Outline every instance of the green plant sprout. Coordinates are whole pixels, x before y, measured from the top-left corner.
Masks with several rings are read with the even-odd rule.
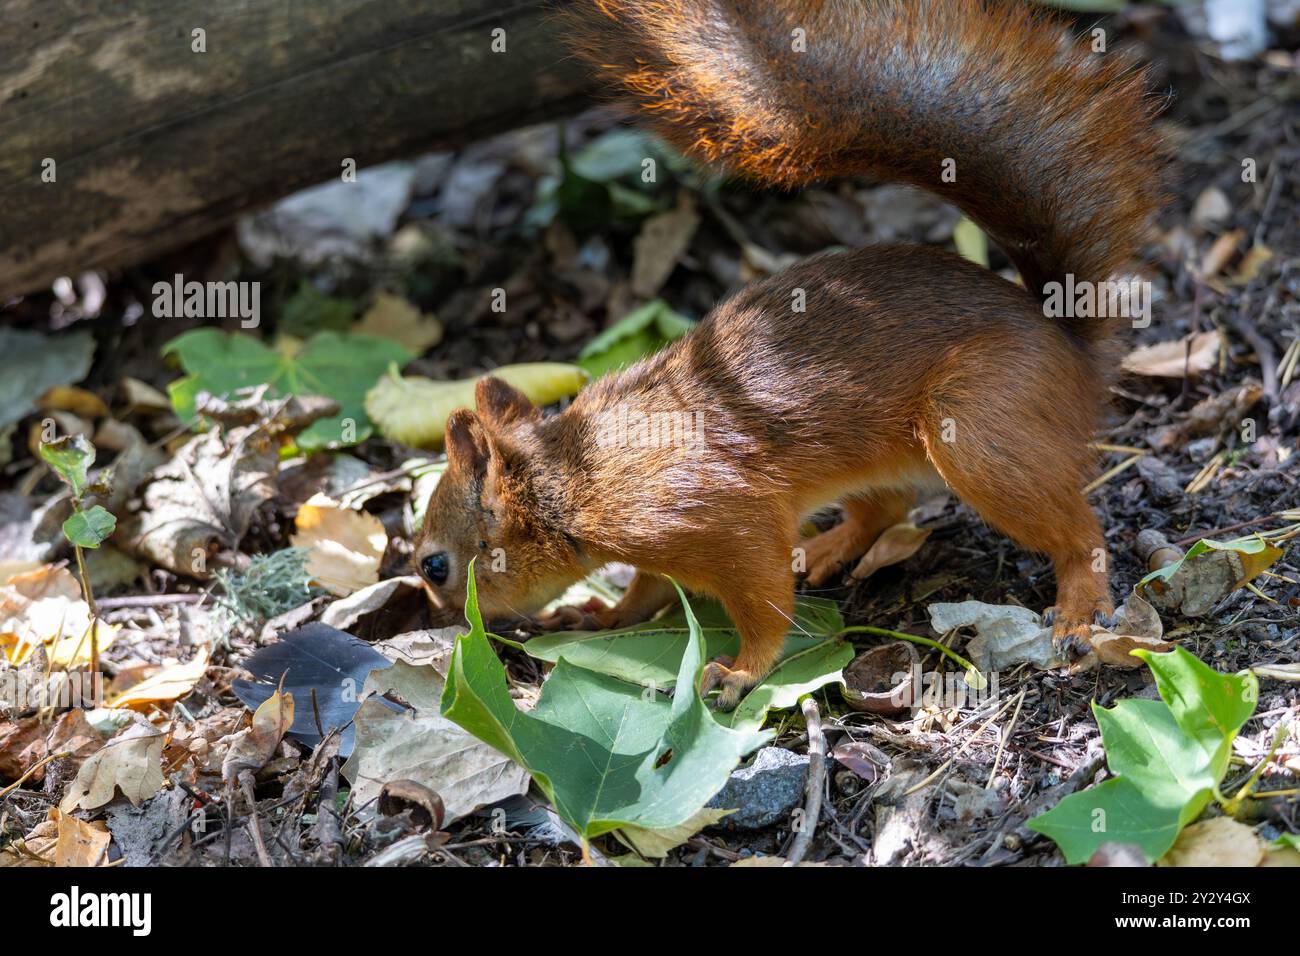
[[[83,593],[91,614],[90,639],[91,660],[90,667],[92,673],[99,672],[98,611],[85,565],[83,549],[95,549],[114,532],[116,524],[114,515],[98,503],[87,506],[88,498],[107,494],[111,480],[111,471],[103,469],[94,483],[89,483],[88,472],[95,459],[95,449],[89,440],[79,434],[41,443],[39,449],[40,457],[71,489],[72,514],[62,524],[62,533],[73,546]]]

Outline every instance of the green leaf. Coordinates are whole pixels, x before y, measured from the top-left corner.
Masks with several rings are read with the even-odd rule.
[[[669,342],[680,337],[694,327],[694,323],[678,314],[663,300],[657,299],[634,310],[590,340],[580,354],[577,363],[594,378],[633,363],[657,351]]]
[[[65,436],[50,442],[42,442],[39,446],[39,452],[42,459],[63,481],[69,485],[77,498],[81,497],[86,486],[88,478],[88,470],[94,461],[96,452],[94,446],[83,434]]]
[[[691,632],[685,607],[679,607],[655,619],[621,629],[596,632],[565,631],[535,636],[523,645],[532,657],[554,663],[563,659],[572,664],[645,687],[664,689],[674,686]],[[786,640],[785,653],[787,658],[821,645],[843,628],[843,619],[834,601],[801,595],[795,604],[794,621]],[[706,600],[693,605],[693,616],[706,643],[704,657],[737,656],[740,643],[738,633],[718,601]]]
[[[690,635],[676,680],[682,689],[669,701],[659,694],[560,660],[545,683],[535,710],[522,713],[510,697],[505,671],[488,641],[478,608],[473,574],[470,570],[466,609],[470,630],[455,643],[441,706],[444,715],[524,766],[564,820],[586,839],[627,825],[660,830],[685,825],[721,787],[742,756],[763,743],[766,735],[733,730],[718,723],[695,690],[704,664],[704,639],[683,594],[682,598]]]
[[[95,505],[88,509],[76,511],[63,523],[62,528],[65,537],[76,546],[93,549],[98,548],[100,544],[112,534],[116,525],[116,517],[100,505]]]
[[[1181,647],[1163,655],[1137,651],[1154,673],[1161,700],[1132,699],[1120,701],[1109,710],[1092,705],[1101,732],[1109,769],[1115,778],[1083,792],[1067,796],[1056,807],[1028,822],[1028,826],[1056,841],[1069,864],[1085,862],[1104,842],[1127,842],[1139,845],[1152,863],[1170,850],[1182,828],[1196,819],[1210,801],[1218,797],[1218,788],[1227,770],[1232,740],[1254,711],[1257,697],[1257,678],[1245,671],[1230,676],[1217,673]]]
[[[1168,582],[1186,563],[1212,551],[1234,551],[1241,560],[1242,578],[1236,583],[1238,587],[1251,580],[1281,557],[1284,551],[1259,536],[1249,536],[1224,542],[1207,539],[1198,540],[1179,560],[1149,573],[1138,582],[1133,590],[1140,595],[1149,583],[1155,581]]]
[[[1182,648],[1177,646],[1171,653],[1156,654],[1143,650],[1133,652],[1145,661],[1153,673],[1161,697],[1184,733],[1198,742],[1209,756],[1216,783],[1227,773],[1232,741],[1255,710],[1258,698],[1258,678],[1247,669],[1230,675],[1219,673]]]
[[[322,331],[345,332],[351,325],[358,311],[356,301],[332,297],[321,292],[307,280],[303,278],[294,294],[284,302],[277,327],[278,332],[303,338]]]
[[[95,340],[89,332],[80,332],[48,337],[37,332],[6,327],[0,327],[0,429],[20,420],[33,409],[35,401],[51,388],[81,381],[89,372],[95,350]]]
[[[355,422],[355,442],[370,436],[373,427],[364,410],[364,396],[392,363],[405,364],[414,354],[394,341],[376,337],[322,332],[309,339],[297,353],[275,351],[251,336],[202,327],[183,334],[164,345],[163,355],[175,355],[188,376],[168,386],[175,410],[180,419],[188,421],[196,415],[195,398],[201,390],[225,397],[237,390],[267,383],[273,395],[323,395],[340,403],[340,414],[314,423],[297,437],[297,445],[307,451],[344,443],[344,420]]]

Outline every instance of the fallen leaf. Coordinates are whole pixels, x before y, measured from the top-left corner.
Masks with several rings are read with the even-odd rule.
[[[3,325],[0,329],[0,428],[19,421],[32,410],[34,401],[52,387],[80,381],[89,373],[96,343],[88,331],[51,337]]]
[[[1116,612],[1114,625],[1108,629],[1093,624],[1089,641],[1100,663],[1124,669],[1135,669],[1144,665],[1142,659],[1130,653],[1136,649],[1144,649],[1156,653],[1170,652],[1175,645],[1163,639],[1163,626],[1158,614],[1148,602],[1135,593],[1131,593],[1126,601]]]
[[[291,545],[308,549],[307,571],[313,581],[336,595],[345,596],[377,582],[380,565],[387,545],[387,536],[381,521],[368,513],[347,509],[322,494],[316,494],[301,507],[295,520],[297,531],[290,538]]]
[[[1191,217],[1192,222],[1200,226],[1207,226],[1217,224],[1226,220],[1231,213],[1232,206],[1226,194],[1217,187],[1212,186],[1207,188],[1199,194],[1193,206]]]
[[[704,828],[718,823],[736,810],[704,807],[683,823],[663,828],[649,829],[634,825],[629,825],[613,831],[618,840],[644,857],[663,859],[672,850],[684,843]]]
[[[1202,278],[1209,279],[1218,275],[1235,254],[1238,247],[1246,234],[1244,229],[1234,229],[1217,237],[1203,257],[1200,266],[1199,273]]]
[[[1127,373],[1150,377],[1182,378],[1186,376],[1194,377],[1215,368],[1220,344],[1218,332],[1208,331],[1193,334],[1178,340],[1162,342],[1140,347],[1132,351],[1122,360],[1121,369]]]
[[[15,575],[0,589],[0,651],[11,666],[27,662],[38,647],[44,647],[49,663],[57,669],[69,669],[90,664],[90,632],[92,621],[89,605],[82,599],[80,586],[68,569],[51,565],[43,565],[32,571]],[[121,628],[99,621],[98,626],[98,643],[101,652],[113,644]]]
[[[1157,866],[1188,867],[1257,867],[1265,861],[1266,847],[1251,828],[1225,815],[1189,825],[1182,831],[1173,847],[1157,862]]]
[[[1158,609],[1177,612],[1189,617],[1197,617],[1207,613],[1231,592],[1249,582],[1282,557],[1283,549],[1256,535],[1223,542],[1201,539],[1189,549],[1182,559],[1150,573],[1139,581],[1133,590]]]
[[[528,790],[529,772],[438,713],[446,676],[432,666],[414,666],[400,660],[387,669],[373,671],[365,683],[365,699],[356,714],[356,748],[341,772],[353,785],[353,800],[360,805],[377,796],[385,783],[398,779],[412,780],[439,793],[446,809],[445,826],[480,807]],[[396,713],[376,697],[394,693],[415,710]]]
[[[1030,609],[1014,605],[992,605],[976,601],[937,603],[927,607],[933,631],[941,635],[961,627],[974,627],[976,635],[967,645],[966,654],[981,672],[999,671],[1017,663],[1028,662],[1041,669],[1055,669],[1067,663],[1059,658],[1052,644],[1052,629],[1043,625],[1040,615]]]
[[[41,395],[36,402],[38,408],[46,410],[60,410],[70,412],[84,418],[97,418],[109,415],[109,408],[103,400],[92,392],[74,386],[65,385],[53,387]]]
[[[249,726],[229,738],[229,748],[222,765],[222,779],[229,785],[233,785],[244,770],[257,772],[272,759],[281,741],[293,723],[295,708],[293,695],[277,691],[258,707]]]
[[[864,580],[881,568],[902,562],[917,552],[931,533],[930,528],[919,528],[909,522],[903,522],[885,529],[876,540],[851,573],[851,577],[857,580]]]
[[[220,547],[235,549],[248,529],[255,511],[275,494],[280,444],[266,429],[251,425],[226,429],[217,427],[188,441],[171,460],[153,470],[142,493],[143,506],[138,513],[124,520],[116,540],[126,549],[177,574],[202,580],[208,578],[207,556]]]
[[[1262,269],[1272,258],[1274,254],[1271,248],[1261,243],[1255,243],[1243,257],[1238,267],[1230,277],[1232,283],[1238,285],[1248,284],[1258,276]]]
[[[154,704],[178,700],[188,695],[206,672],[209,658],[208,651],[205,646],[188,663],[179,663],[164,667],[115,696],[110,693],[109,708],[129,708],[147,712]]]
[[[380,292],[355,326],[352,332],[396,341],[418,355],[440,342],[444,333],[442,323],[434,316],[422,314],[419,309],[405,298],[386,292]]]
[[[475,407],[475,378],[439,382],[419,376],[401,376],[395,366],[366,393],[365,406],[368,414],[386,437],[416,448],[433,448],[442,445],[447,418],[457,409]],[[576,394],[588,379],[587,373],[577,366],[561,363],[541,362],[505,366],[495,369],[491,374],[524,393],[534,404],[545,405]]]
[[[56,820],[57,836],[52,856],[55,867],[92,867],[106,865],[108,848],[112,838],[106,824],[100,821],[90,822],[83,821],[71,815],[52,808],[49,813]]]
[[[136,806],[158,792],[165,782],[161,767],[161,758],[166,736],[162,731],[142,721],[132,723],[83,763],[73,783],[69,786],[59,807],[62,812],[69,813],[77,809],[93,810],[110,802],[118,789]]]
[[[634,259],[631,277],[631,287],[636,294],[647,299],[656,296],[688,248],[700,221],[689,192],[683,190],[679,195],[677,206],[672,210],[652,216],[645,220],[634,243]]]

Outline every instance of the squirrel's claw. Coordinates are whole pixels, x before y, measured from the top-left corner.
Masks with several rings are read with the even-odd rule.
[[[719,688],[720,692],[714,704],[715,709],[725,712],[733,710],[747,691],[758,682],[758,678],[747,670],[734,669],[730,667],[732,660],[726,657],[720,657],[708,663],[703,670],[700,687],[700,694],[705,697],[712,689]]]
[[[550,631],[567,630],[590,631],[607,630],[618,626],[616,609],[595,596],[578,606],[566,605],[536,618],[536,622],[543,630]]]

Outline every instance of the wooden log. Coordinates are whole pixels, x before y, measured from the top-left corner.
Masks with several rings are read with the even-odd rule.
[[[559,44],[540,0],[159,0],[6,0],[0,33],[0,299],[46,286],[56,276],[137,263],[194,240],[230,222],[234,217],[302,187],[340,175],[345,158],[363,167],[557,115],[581,104],[584,73]]]

